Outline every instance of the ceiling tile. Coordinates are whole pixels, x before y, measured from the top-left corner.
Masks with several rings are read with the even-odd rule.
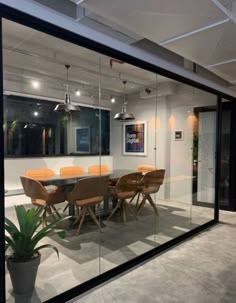
[[[125,27],[131,31],[155,42],[159,43],[164,40],[192,31],[199,28],[207,26],[213,23],[221,21],[226,18],[223,12],[209,0],[177,0],[173,1],[159,0],[147,0],[143,1],[127,0],[112,1],[110,0],[87,0],[82,3],[83,6],[112,21]]]
[[[204,66],[206,66],[233,59],[236,58],[236,41],[235,37],[236,29],[236,24],[231,21],[218,26],[195,34],[172,42],[165,45],[166,48],[179,54],[191,60]]]

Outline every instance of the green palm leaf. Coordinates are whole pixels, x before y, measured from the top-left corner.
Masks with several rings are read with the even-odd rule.
[[[41,217],[45,207],[27,209],[21,205],[19,206],[15,206],[16,215],[18,220],[19,228],[10,220],[7,218],[5,218],[5,252],[8,248],[12,248],[14,258],[18,260],[22,260],[26,261],[32,258],[32,256],[40,250],[44,248],[51,248],[59,255],[58,249],[54,245],[46,244],[36,247],[40,240],[46,237],[51,232],[55,231],[58,236],[65,239],[65,230],[56,230],[54,229],[57,223],[68,219],[69,218],[58,219],[43,228],[39,230],[38,229],[42,223]]]
[[[59,260],[59,253],[58,249],[54,246],[50,244],[44,244],[46,245],[42,245],[36,248],[35,248],[33,252],[35,253],[39,252],[39,250],[46,248],[52,248],[57,254]]]

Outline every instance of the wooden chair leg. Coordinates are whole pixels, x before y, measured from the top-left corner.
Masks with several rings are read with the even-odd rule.
[[[135,194],[131,199],[129,202],[130,205],[132,203],[134,199],[139,193],[138,192],[136,193]]]
[[[42,225],[44,228],[47,224],[46,217],[47,209],[46,211],[47,208],[47,206],[42,215],[42,221],[43,221]]]
[[[138,195],[136,203],[136,208],[138,208],[139,199],[141,194],[141,192],[138,192]]]
[[[111,213],[107,219],[109,221],[118,209],[120,206],[121,208],[121,200],[119,200],[116,206]]]
[[[51,207],[49,205],[46,209],[46,211],[49,215],[53,217],[54,220],[56,220],[56,218],[53,212],[52,211]]]
[[[54,204],[50,205],[54,211],[57,215],[60,220],[61,216],[54,205],[52,205]]]
[[[146,199],[147,199],[145,195],[144,194],[143,199],[138,207],[138,208],[136,216],[138,216],[141,210],[145,203]]]
[[[85,206],[83,207],[82,208],[81,213],[81,217],[78,228],[76,234],[79,235],[80,230],[85,217],[86,211],[87,211],[87,207]]]
[[[127,210],[128,210],[130,214],[136,218],[136,217],[135,213],[131,210],[129,203],[125,200],[124,199],[124,204]]]
[[[96,217],[96,216],[91,207],[88,207],[88,212],[89,212],[91,217],[96,225],[97,225],[100,230],[101,230],[101,226],[99,222]]]
[[[65,212],[69,206],[70,202],[69,204],[69,201],[63,210],[63,212]]]
[[[153,208],[157,216],[159,216],[158,210],[154,202],[149,194],[148,193],[147,198],[149,202]]]
[[[126,206],[124,200],[122,200],[121,204],[121,208],[122,216],[124,224],[126,224]]]
[[[80,223],[80,220],[82,216],[82,212],[79,208],[78,206],[77,208],[77,212],[78,214],[74,222],[73,221],[73,226],[77,224],[79,221]]]

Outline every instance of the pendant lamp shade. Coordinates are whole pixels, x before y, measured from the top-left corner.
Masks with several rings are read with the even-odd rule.
[[[65,99],[65,101],[66,102],[57,104],[55,108],[54,107],[54,111],[59,112],[65,112],[76,111],[80,111],[80,109],[78,105],[75,105],[71,103],[69,91],[68,77],[68,73],[69,71],[70,65],[65,65],[65,66],[67,70],[67,81]]]
[[[134,120],[135,118],[133,114],[129,113],[126,112],[126,107],[127,103],[125,91],[125,86],[127,82],[128,81],[123,81],[124,87],[124,99],[122,107],[122,111],[118,113],[115,114],[114,119],[116,120],[123,121],[127,121]]]

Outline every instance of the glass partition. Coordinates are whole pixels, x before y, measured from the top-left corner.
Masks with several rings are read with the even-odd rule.
[[[34,292],[29,294],[15,296],[20,303],[32,296],[32,300],[45,301],[86,281],[99,275],[99,253],[100,231],[94,218],[101,199],[96,199],[97,193],[96,184],[100,182],[100,169],[93,174],[92,167],[99,167],[101,155],[106,156],[106,164],[110,166],[111,162],[109,136],[104,133],[110,130],[110,109],[100,102],[99,93],[99,54],[10,21],[4,20],[3,25],[4,100],[5,164],[5,214],[14,224],[18,225],[14,206],[23,205],[26,210],[42,206],[46,207],[42,215],[42,224],[39,229],[43,229],[43,224],[51,224],[56,220],[65,219],[57,224],[56,228],[66,232],[66,238],[62,239],[53,232],[40,241],[38,246],[48,244],[56,247],[59,252],[59,259],[54,250],[49,248],[41,251],[41,259]],[[7,300],[13,300],[12,285],[8,269],[6,275],[6,294]],[[63,110],[55,111],[56,106],[66,103],[66,93],[70,98],[70,105],[75,106],[77,111]],[[90,183],[78,183],[78,181],[90,177]]]
[[[41,244],[50,244],[58,247],[60,258],[51,250],[43,250],[33,293],[29,294],[34,299],[45,301],[106,272],[162,245],[214,219],[215,185],[216,122],[216,95],[210,94],[182,83],[65,41],[7,20],[3,20],[4,109],[5,201],[5,215],[18,226],[14,205],[23,205],[26,210],[43,207],[42,224],[49,224],[59,219],[56,227],[67,233],[63,240],[53,232],[43,239]],[[13,299],[12,284],[8,269],[6,275],[6,294],[8,301]],[[25,295],[16,295],[20,302],[25,302]],[[64,110],[53,111],[57,105]]]

